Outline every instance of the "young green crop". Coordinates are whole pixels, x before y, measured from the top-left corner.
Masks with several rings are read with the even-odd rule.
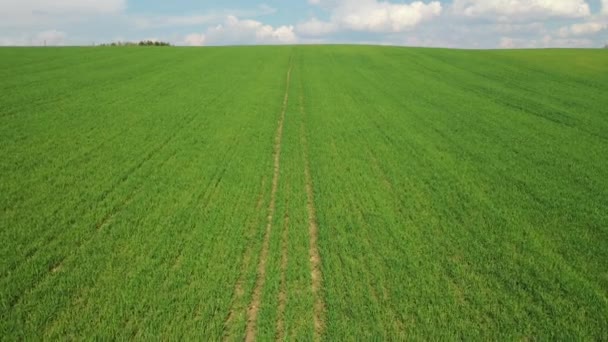
[[[92,48],[0,49],[0,240],[0,334],[7,339],[151,339],[365,340],[388,339],[608,339],[608,123],[608,57],[605,50],[472,51],[361,46],[292,46],[207,48],[121,49]]]
[[[306,49],[302,55],[305,94],[311,119],[311,156],[319,209],[320,241],[327,294],[329,339],[406,338],[443,339],[605,338],[608,331],[607,271],[608,195],[606,164],[608,130],[607,99],[603,94],[608,84],[604,51],[464,51],[358,47]],[[587,63],[575,65],[580,58]]]

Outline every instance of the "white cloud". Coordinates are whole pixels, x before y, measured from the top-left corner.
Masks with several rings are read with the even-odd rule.
[[[347,28],[358,31],[387,32],[397,32],[412,28],[421,22],[441,14],[441,5],[438,1],[427,4],[418,1],[408,5],[404,4],[393,4],[385,2],[365,1],[355,6],[347,6],[339,8],[337,12],[337,17],[341,25]]]
[[[126,7],[126,0],[23,0],[16,1],[12,0],[0,0],[0,27],[25,27],[42,23],[47,24],[53,22],[62,22],[76,20],[81,20],[84,16],[104,14],[104,15],[121,13]]]
[[[206,24],[216,21],[218,19],[216,15],[188,15],[186,16],[136,16],[132,18],[135,27],[139,29],[160,28],[166,27],[187,26],[192,26]]]
[[[277,12],[276,9],[267,5],[260,5],[252,9],[232,9],[208,11],[203,14],[196,14],[169,16],[165,15],[158,16],[142,15],[137,15],[128,17],[133,21],[136,28],[140,29],[159,28],[186,26],[193,26],[207,24],[216,24],[222,22],[227,16],[244,17],[252,18],[262,16],[269,15]]]
[[[66,38],[66,33],[56,30],[50,30],[41,32],[35,37],[34,42],[35,45],[42,43],[44,45],[64,45]]]
[[[498,23],[493,25],[493,31],[502,34],[511,34],[515,33],[524,34],[541,34],[547,31],[543,22],[533,22],[531,23]]]
[[[581,36],[593,34],[597,33],[604,30],[608,29],[608,24],[603,22],[589,22],[585,23],[580,23],[561,28],[559,31],[559,35],[563,37],[574,36]]]
[[[216,45],[239,44],[288,44],[297,42],[297,37],[292,26],[283,26],[275,27],[267,25],[255,20],[242,20],[234,16],[228,16],[222,24],[210,28],[203,33],[195,33],[187,35],[184,40],[185,45]]]
[[[502,37],[499,46],[501,47],[499,48],[509,49],[514,48],[516,47],[518,43],[515,39],[508,37]]]
[[[589,6],[585,0],[454,0],[453,9],[456,14],[462,15],[468,17],[495,17],[504,21],[515,21],[532,18],[541,18],[556,17],[573,18],[589,16],[590,12]]]
[[[205,34],[193,33],[188,35],[184,38],[184,45],[195,46],[201,46],[205,45]]]
[[[319,5],[330,11],[330,20],[326,23],[315,18],[299,24],[297,28],[298,33],[311,36],[320,35],[340,30],[386,33],[402,32],[413,28],[422,23],[440,15],[442,11],[441,3],[437,1],[426,3],[418,1],[407,4],[397,4],[386,1],[370,0],[309,0],[311,4]]]
[[[599,33],[608,30],[608,0],[601,0],[601,8],[600,12],[584,19],[583,22],[573,23],[569,25],[561,27],[557,32],[557,33],[561,38],[591,36]]]
[[[123,11],[126,7],[126,0],[36,0],[22,0],[18,1],[10,0],[0,0],[0,10],[4,13],[17,13],[34,12],[54,14],[77,13],[113,13]]]
[[[508,37],[502,37],[499,44],[499,48],[506,48],[510,49],[517,48],[550,48],[573,47],[590,47],[594,46],[593,41],[583,38],[565,38],[553,37],[550,35],[546,35],[537,39],[514,38]]]
[[[0,46],[24,46],[31,45],[30,43],[31,39],[23,35],[19,36],[4,37],[0,36]]]
[[[276,13],[275,20],[281,20],[281,15],[292,8],[288,2],[273,2],[280,10],[264,5],[244,5],[239,8],[224,8],[206,4],[207,11],[197,12],[185,5],[178,5],[183,11],[181,15],[153,13],[151,8],[138,12],[126,11],[128,0],[0,0],[0,45],[42,45],[46,40],[48,45],[87,44],[120,40],[138,40],[142,37],[158,37],[177,44],[194,45],[313,43],[370,43],[383,44],[486,48],[501,46],[523,47],[574,46],[602,46],[608,29],[608,0],[308,0],[309,10],[302,11],[283,25],[269,25],[260,17]],[[600,6],[591,13],[589,4]]]
[[[31,35],[23,35],[11,37],[0,37],[0,46],[58,46],[65,45],[67,36],[65,32],[60,31],[56,30],[47,30]]]
[[[321,21],[315,18],[313,18],[305,22],[301,23],[296,26],[296,32],[297,32],[306,36],[310,36],[314,37],[321,36],[331,33],[335,32],[338,28],[336,24],[328,22]]]

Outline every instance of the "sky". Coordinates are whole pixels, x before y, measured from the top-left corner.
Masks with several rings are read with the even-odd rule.
[[[161,40],[177,45],[193,46],[274,44],[321,44],[340,43],[467,48],[498,48],[601,47],[608,43],[608,0],[365,0],[263,0],[259,1],[227,0],[0,0],[0,45],[9,46],[36,45],[90,45],[120,41]]]

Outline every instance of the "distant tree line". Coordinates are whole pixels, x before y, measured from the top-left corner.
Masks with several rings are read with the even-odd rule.
[[[140,46],[171,46],[171,44],[167,42],[157,41],[153,41],[147,40],[149,41],[141,41],[137,44]]]
[[[133,46],[171,46],[171,44],[167,42],[158,41],[146,40],[147,41],[133,42],[117,42],[107,43],[99,45],[100,46],[105,47],[110,46],[114,47]]]

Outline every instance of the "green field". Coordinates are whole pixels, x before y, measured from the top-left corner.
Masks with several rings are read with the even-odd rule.
[[[356,46],[289,46],[281,47],[163,48],[0,48],[0,336],[5,340],[71,339],[302,340],[489,340],[608,340],[608,50],[473,51]]]

